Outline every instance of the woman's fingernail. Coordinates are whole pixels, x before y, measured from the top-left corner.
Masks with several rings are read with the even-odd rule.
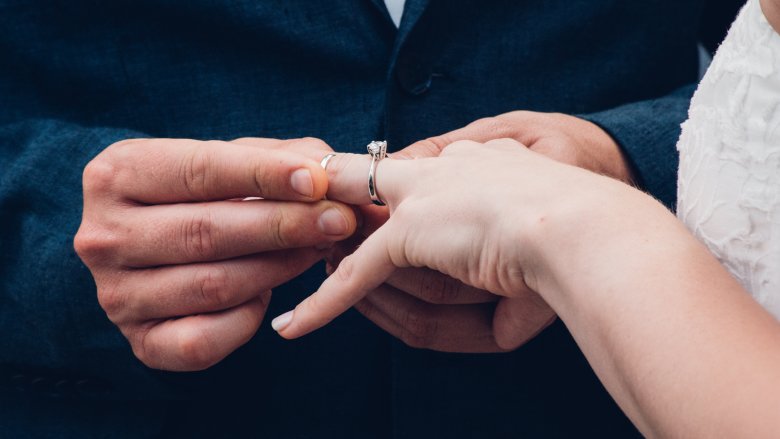
[[[294,311],[289,311],[272,320],[271,325],[274,330],[278,332],[283,330],[289,325],[292,320],[293,314]]]
[[[318,223],[321,232],[327,235],[344,235],[348,230],[348,224],[342,213],[337,208],[330,208],[322,213],[319,218]]]
[[[291,176],[291,185],[294,190],[300,194],[307,197],[312,197],[313,193],[313,182],[311,174],[308,169],[300,169],[293,172]]]

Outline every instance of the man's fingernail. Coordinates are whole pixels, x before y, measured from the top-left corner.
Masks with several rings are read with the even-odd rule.
[[[311,174],[308,169],[300,169],[293,172],[291,176],[291,185],[294,190],[300,194],[307,197],[312,197],[313,193],[313,182]]]
[[[278,332],[283,330],[289,325],[292,320],[293,315],[294,311],[289,311],[272,320],[271,325],[274,330]]]
[[[327,235],[342,235],[348,232],[348,224],[343,214],[337,208],[330,208],[322,213],[319,218],[318,223],[321,232]]]

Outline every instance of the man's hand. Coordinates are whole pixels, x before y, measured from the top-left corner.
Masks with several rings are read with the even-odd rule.
[[[555,320],[555,314],[537,294],[530,290],[515,298],[498,298],[484,291],[477,290],[440,273],[425,269],[403,269],[392,275],[388,282],[370,294],[354,307],[374,323],[412,347],[451,352],[499,352],[515,349],[531,339]],[[476,121],[463,128],[418,142],[392,155],[393,159],[409,159],[438,156],[449,144],[462,140],[482,142],[504,138],[517,140],[532,150],[559,161],[609,176],[628,183],[633,181],[629,165],[615,141],[605,132],[590,122],[569,115],[518,111]],[[369,236],[388,219],[388,209],[365,205],[361,210],[365,223],[361,231],[362,236]],[[354,251],[360,240],[353,239],[339,244],[329,259],[331,265],[337,266],[341,259]],[[337,185],[329,191],[329,196],[339,200],[340,189]],[[330,166],[328,172],[336,178],[340,169]]]
[[[92,161],[83,172],[84,208],[82,224],[74,240],[76,251],[94,274],[101,306],[129,340],[138,359],[153,368],[184,371],[206,369],[249,340],[259,327],[270,298],[270,289],[298,275],[324,256],[326,247],[351,235],[357,225],[353,210],[342,203],[321,200],[328,189],[327,177],[317,161],[294,152],[298,149],[325,156],[331,149],[316,138],[285,141],[266,139],[242,139],[232,142],[207,142],[167,139],[134,139],[113,144]],[[264,199],[243,201],[248,196]]]
[[[530,340],[555,320],[555,314],[538,294],[529,290],[518,291],[518,296],[512,298],[500,297],[486,291],[472,287],[437,271],[421,268],[406,268],[398,270],[381,286],[369,294],[354,307],[381,328],[411,347],[447,352],[472,353],[490,353],[510,351]],[[328,270],[330,274],[343,258],[354,252],[360,239],[356,238],[338,244],[329,258]]]
[[[632,170],[625,156],[613,138],[599,127],[591,122],[572,116],[556,113],[543,113],[524,111],[516,111],[497,116],[478,120],[463,128],[418,142],[407,147],[403,152],[393,156],[401,158],[429,157],[436,156],[448,145],[460,140],[470,140],[482,143],[503,138],[509,138],[526,145],[529,149],[558,161],[589,170],[630,184],[633,180]]]

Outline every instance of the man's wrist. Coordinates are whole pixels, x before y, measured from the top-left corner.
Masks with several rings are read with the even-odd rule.
[[[587,138],[590,144],[588,146],[599,155],[598,159],[601,164],[601,169],[600,173],[624,182],[628,184],[634,185],[635,179],[634,171],[629,161],[627,156],[618,143],[613,137],[598,125],[584,119],[579,119],[588,125]]]

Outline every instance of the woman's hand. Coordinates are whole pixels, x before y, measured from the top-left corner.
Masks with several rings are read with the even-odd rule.
[[[538,295],[530,291],[527,295],[509,300],[472,287],[439,272],[425,268],[399,269],[380,286],[355,305],[355,309],[383,329],[409,346],[439,351],[468,353],[509,351],[518,348],[537,335],[556,319],[555,313]],[[605,132],[590,122],[565,114],[516,111],[492,117],[483,118],[453,131],[421,140],[393,154],[394,159],[412,159],[436,157],[449,145],[457,141],[468,140],[482,143],[499,139],[514,139],[531,150],[560,162],[583,168],[630,183],[631,179],[630,167],[615,141]],[[385,207],[365,205],[358,206],[363,222],[354,238],[336,245],[328,260],[334,267],[388,220],[390,211]],[[332,163],[327,171],[338,174],[337,163]],[[321,160],[320,152],[309,156],[314,160]]]
[[[535,256],[536,241],[552,206],[579,206],[577,194],[588,186],[598,185],[609,179],[550,160],[525,148],[516,141],[504,139],[483,144],[467,141],[457,142],[447,147],[438,158],[411,160],[383,160],[377,171],[379,194],[391,209],[391,219],[367,239],[352,255],[345,258],[317,292],[297,306],[295,310],[274,320],[274,327],[286,338],[298,337],[322,326],[346,310],[383,283],[399,268],[424,267],[439,271],[472,286],[508,298],[531,294],[535,289],[535,274],[541,261]],[[352,204],[366,204],[368,200],[365,180],[369,162],[366,156],[338,155],[338,174],[331,179],[329,196]]]

